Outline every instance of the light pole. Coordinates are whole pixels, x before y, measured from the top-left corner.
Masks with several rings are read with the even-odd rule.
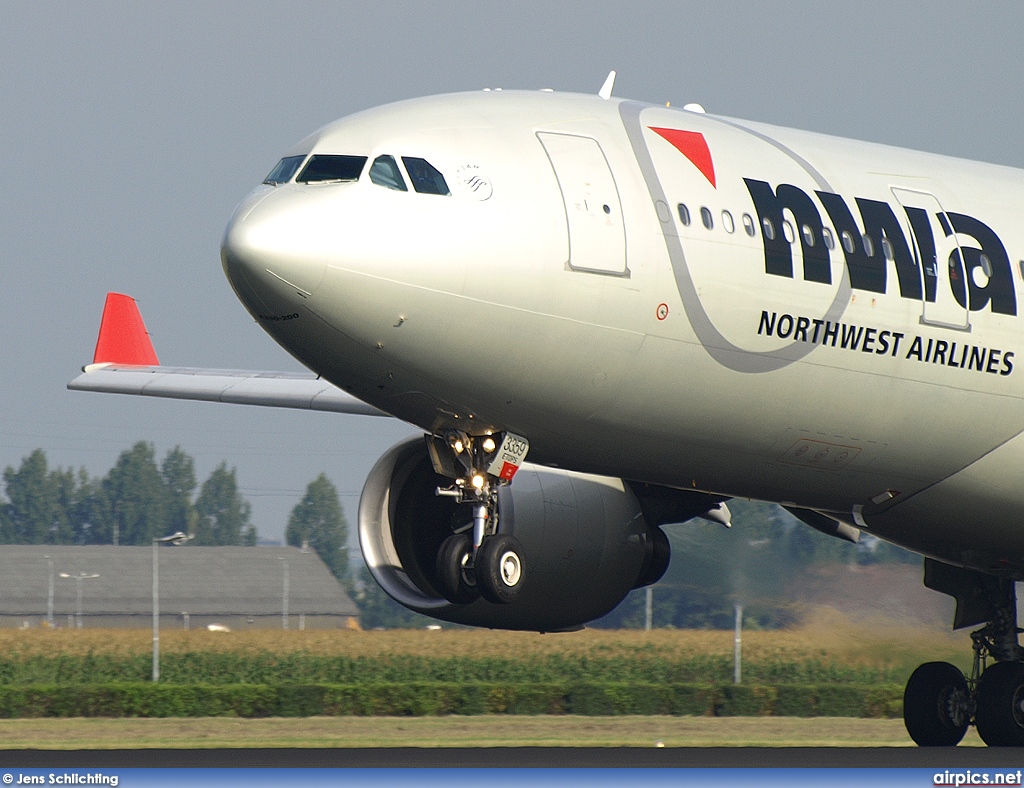
[[[174,545],[180,545],[195,537],[179,531],[174,534],[152,540],[152,561],[153,565],[152,578],[153,641],[152,660],[152,681],[157,682],[160,676],[159,659],[159,574],[158,547],[159,543],[170,543]]]
[[[54,594],[54,566],[52,557],[48,555],[43,557],[47,560],[48,566],[48,585],[47,608],[47,626],[52,629],[54,625],[53,616]]]
[[[769,539],[760,539],[756,540],[748,540],[745,547],[740,554],[739,564],[734,566],[738,571],[733,597],[734,607],[734,684],[740,684],[742,676],[741,666],[742,652],[742,637],[744,606],[743,601],[746,595],[745,591],[749,591],[749,581],[747,576],[753,565],[752,559],[753,551],[761,548],[768,544]]]
[[[66,573],[60,573],[60,577],[66,579],[74,579],[76,582],[77,602],[76,609],[76,629],[82,629],[82,610],[83,588],[82,581],[86,579],[98,578],[100,574],[87,574],[82,571],[74,575]]]
[[[289,630],[289,567],[288,562],[284,557],[279,557],[279,560],[283,561],[283,581],[282,604],[282,630]]]
[[[737,601],[734,605],[735,620],[734,625],[734,684],[741,684],[741,659],[742,637],[743,613],[743,605]]]

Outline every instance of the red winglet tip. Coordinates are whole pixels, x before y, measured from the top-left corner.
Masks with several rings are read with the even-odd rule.
[[[135,300],[129,296],[112,292],[107,294],[93,360],[93,364],[115,364],[149,366],[159,366],[158,359]]]

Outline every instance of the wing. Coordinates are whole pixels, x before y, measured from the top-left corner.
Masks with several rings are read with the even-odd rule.
[[[118,293],[108,293],[93,361],[67,387],[72,390],[88,391],[302,409],[366,415],[387,416],[384,412],[350,395],[313,373],[293,373],[165,367],[160,364],[134,298]]]

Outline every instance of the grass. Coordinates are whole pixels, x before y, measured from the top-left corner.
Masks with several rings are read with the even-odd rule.
[[[161,719],[38,719],[0,720],[0,749],[74,749],[259,747],[654,746],[659,740],[667,747],[704,746],[912,746],[901,721],[841,718],[579,717],[481,716],[477,717],[237,719],[225,718]],[[319,656],[372,659],[437,658],[540,660],[559,657],[598,663],[621,660],[656,663],[732,660],[733,633],[721,631],[587,631],[547,635],[469,630],[371,632],[268,630],[226,633],[164,630],[160,635],[163,655]],[[808,624],[789,630],[743,632],[744,668],[792,663],[812,663],[905,677],[920,663],[943,658],[967,668],[970,654],[967,635],[895,625],[890,622],[853,622],[836,614],[818,613]],[[34,660],[91,655],[118,658],[143,657],[151,652],[151,633],[147,630],[0,630],[0,653],[8,660]],[[973,729],[964,744],[981,745]]]
[[[597,747],[656,747],[660,741],[665,747],[752,746],[791,747],[912,747],[901,720],[759,718],[651,717],[488,717],[241,719],[68,719],[0,720],[0,749],[73,749],[210,748],[487,747],[552,746]],[[960,746],[983,746],[973,728]]]

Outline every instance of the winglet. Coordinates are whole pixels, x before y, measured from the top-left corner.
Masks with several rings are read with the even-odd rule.
[[[599,97],[605,100],[610,99],[612,92],[616,75],[616,71],[612,70],[609,73],[605,81],[598,94]]]
[[[112,292],[107,294],[92,365],[110,364],[150,366],[159,366],[159,361],[135,300],[129,296]]]

